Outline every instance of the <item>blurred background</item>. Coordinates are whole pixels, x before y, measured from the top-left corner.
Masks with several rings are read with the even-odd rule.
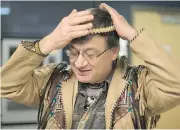
[[[61,20],[61,19],[69,14],[73,9],[82,10],[89,8],[97,8],[102,1],[61,1],[1,1],[1,49],[0,60],[2,65],[6,62],[15,50],[22,40],[28,40],[32,41],[43,38],[45,36],[53,30]],[[166,52],[175,57],[180,61],[180,2],[178,1],[134,1],[104,1],[108,4],[114,8],[122,15],[126,18],[126,20],[138,30],[145,27],[151,35],[162,47]],[[9,128],[7,129],[17,128],[15,129],[28,128],[37,128],[37,109],[24,106],[25,105],[17,104],[9,100],[1,99],[1,128],[4,129]],[[180,106],[162,114],[159,122],[157,128],[180,128],[179,118],[180,116]],[[131,63],[136,65],[145,63],[137,57],[126,47],[127,41],[121,39],[120,42],[121,46],[121,50],[120,55],[127,55]],[[53,62],[60,62],[64,60],[68,62],[68,60],[63,51],[64,50],[57,50],[59,51],[52,52],[45,60],[42,64],[47,64]]]

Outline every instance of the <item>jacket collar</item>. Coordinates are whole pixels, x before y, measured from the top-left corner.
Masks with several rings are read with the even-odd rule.
[[[123,77],[123,75],[120,67],[119,60],[117,62],[116,68],[113,75],[109,88],[106,101],[105,108],[105,112],[106,126],[107,130],[110,126],[110,121],[112,117],[111,117],[112,115],[111,114],[113,107],[113,106],[117,100],[120,96],[125,86],[126,82],[122,77]]]

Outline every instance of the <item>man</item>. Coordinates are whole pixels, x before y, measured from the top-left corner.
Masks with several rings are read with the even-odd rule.
[[[39,106],[38,121],[38,128],[45,129],[67,129],[106,129],[118,128],[143,129],[155,127],[156,123],[159,118],[159,113],[166,111],[180,104],[180,74],[178,69],[178,65],[174,59],[168,55],[150,38],[146,34],[146,30],[137,31],[127,23],[125,19],[114,9],[104,3],[100,5],[100,9],[92,9],[81,11],[73,10],[67,17],[63,18],[55,30],[40,41],[30,42],[23,42],[9,60],[2,68],[2,79],[1,96],[29,106]],[[134,67],[129,65],[125,58],[118,59],[119,50],[118,41],[119,37],[129,40],[130,47],[135,54],[146,62],[147,66],[141,66]],[[70,66],[63,62],[57,65],[53,64],[39,68],[38,67],[45,57],[52,51],[58,49],[63,48],[68,45],[66,53],[70,61]]]

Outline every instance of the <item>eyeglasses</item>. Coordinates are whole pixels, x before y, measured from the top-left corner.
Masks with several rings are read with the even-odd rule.
[[[94,53],[82,52],[75,50],[77,51],[73,50],[67,49],[65,52],[67,56],[71,59],[75,61],[79,56],[81,54],[87,61],[91,61],[95,60],[108,50],[111,48],[108,48],[106,49],[102,52],[99,54]]]

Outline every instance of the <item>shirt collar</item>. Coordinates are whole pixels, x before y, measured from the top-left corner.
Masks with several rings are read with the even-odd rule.
[[[103,91],[107,91],[112,79],[114,72],[114,71],[116,67],[117,59],[112,63],[112,69],[110,73],[106,79],[106,80],[101,83],[105,82],[104,83],[104,85],[105,85],[102,90]],[[86,89],[86,85],[89,85],[86,83],[82,83],[80,81],[78,87],[79,85],[78,90],[78,91],[84,93]]]

